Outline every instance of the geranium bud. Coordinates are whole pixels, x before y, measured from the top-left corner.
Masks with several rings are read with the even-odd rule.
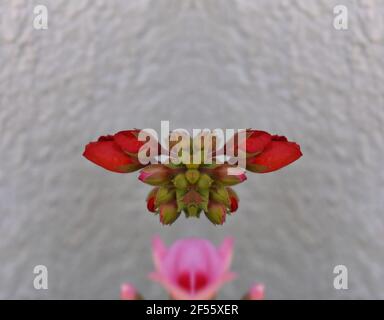
[[[231,206],[230,205],[230,199],[226,188],[222,186],[215,186],[217,187],[213,187],[210,191],[210,199],[211,199],[216,202],[223,204],[227,207]]]
[[[201,174],[199,179],[197,183],[197,188],[200,189],[209,189],[213,181],[213,179],[207,174]]]
[[[147,209],[151,212],[156,212],[157,210],[156,211],[155,201],[156,195],[159,189],[157,186],[155,189],[154,187],[148,195],[146,200],[147,202]]]
[[[152,197],[148,199],[147,202],[147,209],[151,212],[156,212],[155,203],[155,199],[156,198]]]
[[[90,161],[108,170],[119,173],[126,173],[135,171],[143,167],[137,160],[131,157],[123,151],[121,149],[115,142],[112,136],[102,136],[95,142],[90,142],[85,148],[83,155],[86,158]]]
[[[239,198],[238,197],[236,193],[232,188],[228,187],[227,186],[227,190],[230,201],[230,211],[233,212],[237,211],[238,207]]]
[[[189,169],[185,172],[185,176],[187,180],[190,184],[195,184],[198,180],[200,176],[200,172],[196,169]]]
[[[236,155],[236,152],[242,154],[246,153],[246,157],[253,156],[263,151],[265,147],[269,144],[272,136],[268,133],[264,131],[248,129],[246,131],[246,137],[245,141],[238,141],[239,135],[237,132],[230,141],[226,145],[226,154]]]
[[[182,190],[187,189],[188,185],[188,182],[184,174],[182,173],[178,173],[173,180],[173,183],[176,188]]]
[[[115,142],[118,144],[123,151],[131,155],[137,155],[140,149],[145,143],[145,141],[140,141],[139,142],[138,137],[140,130],[141,129],[135,129],[133,130],[129,130],[121,131],[115,134],[114,137]]]
[[[213,224],[218,225],[222,225],[225,221],[227,212],[226,207],[222,204],[212,201],[210,201],[208,205],[208,211],[205,213],[207,217]]]
[[[156,195],[155,202],[156,206],[158,206],[163,203],[170,202],[170,201],[175,199],[175,190],[174,188],[170,188],[165,186],[160,186]]]
[[[268,145],[271,140],[271,135],[268,133],[264,131],[256,130],[247,130],[246,145],[246,152],[248,156],[258,154],[263,151],[266,146]]]
[[[164,225],[169,225],[173,223],[178,217],[180,214],[180,212],[178,212],[177,207],[176,200],[171,202],[160,205],[159,210],[160,218],[160,222]]]
[[[238,207],[238,202],[236,198],[232,197],[230,199],[231,204],[230,202],[230,211],[233,212],[237,211]]]
[[[265,173],[275,171],[295,161],[302,156],[301,150],[299,145],[293,142],[289,142],[285,137],[277,136],[273,136],[271,141],[266,147],[261,154],[251,158],[247,159],[247,170],[259,173]]]
[[[141,170],[138,179],[145,183],[156,186],[162,185],[170,181],[171,175],[171,170],[165,166],[161,164],[154,164],[146,167]]]
[[[241,168],[237,168],[233,166],[226,164],[223,165],[213,170],[213,174],[215,179],[225,186],[230,186],[238,184],[244,182],[247,178],[245,174]],[[235,174],[229,174],[228,171],[229,168],[232,168],[233,171],[235,171]]]

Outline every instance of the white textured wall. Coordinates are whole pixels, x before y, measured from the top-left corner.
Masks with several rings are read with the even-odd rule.
[[[1,0],[0,9],[0,298],[118,298],[120,282],[131,281],[149,298],[166,297],[161,288],[146,278],[152,267],[149,244],[152,234],[160,234],[168,243],[185,235],[204,236],[218,243],[228,234],[237,238],[233,269],[239,274],[238,279],[224,288],[220,297],[238,298],[252,281],[264,281],[268,298],[384,298],[384,15],[384,1],[308,1],[267,0],[261,1],[165,0],[159,1]],[[305,156],[293,165],[278,172],[265,175],[250,174],[247,182],[236,188],[241,196],[240,210],[222,227],[213,227],[204,217],[198,221],[181,218],[171,227],[163,227],[145,208],[144,200],[149,187],[137,181],[136,174],[120,175],[107,172],[85,160],[81,155],[85,144],[99,135],[134,127],[160,127],[160,120],[170,120],[172,128],[236,128],[253,127],[285,135],[301,144]],[[49,268],[49,291],[35,291],[32,285],[33,267],[43,263]],[[349,290],[340,292],[333,289],[333,266],[344,263],[349,269]],[[349,10],[349,31],[336,31],[333,27],[333,5],[346,4]],[[49,28],[45,31],[33,30],[33,6],[44,3],[49,9]]]

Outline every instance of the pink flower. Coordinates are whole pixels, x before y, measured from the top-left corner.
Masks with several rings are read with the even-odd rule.
[[[245,297],[246,300],[263,300],[264,298],[265,286],[262,284],[257,283],[252,286],[251,287]]]
[[[139,294],[134,286],[128,283],[125,283],[121,285],[120,296],[122,301],[123,300],[140,300],[141,298],[140,294]]]
[[[155,237],[153,241],[153,257],[156,270],[150,274],[151,279],[162,284],[173,299],[184,300],[200,300],[213,299],[217,291],[224,283],[233,279],[235,275],[229,271],[233,253],[233,240],[230,238],[225,239],[219,248],[214,247],[208,240],[197,238],[187,238],[176,241],[171,247],[167,248],[159,237]]]

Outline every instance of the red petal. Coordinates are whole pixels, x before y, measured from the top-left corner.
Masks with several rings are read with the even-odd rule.
[[[272,138],[273,141],[283,141],[287,142],[288,140],[285,136],[273,135]]]
[[[293,142],[287,142],[279,140],[277,141],[272,141],[265,149],[261,154],[256,156],[252,158],[247,161],[247,169],[257,172],[261,173],[265,173],[274,171],[279,169],[293,162],[302,156],[299,145]]]
[[[254,130],[250,130],[246,132],[250,134],[246,141],[246,152],[249,153],[258,153],[264,150],[264,149],[271,141],[271,136],[269,133],[262,131]]]
[[[209,280],[206,274],[202,272],[198,271],[193,273],[189,271],[182,271],[177,277],[177,281],[178,285],[189,293],[194,293],[197,291],[201,290],[207,286]]]
[[[108,135],[104,136],[100,136],[97,141],[101,142],[104,141],[113,141],[114,139],[112,135]]]
[[[136,170],[140,168],[140,164],[134,161],[117,146],[114,141],[101,139],[99,142],[92,142],[87,145],[83,154],[83,156],[92,162],[108,170],[115,172],[122,173],[131,172]]]
[[[230,202],[230,211],[233,212],[237,211],[238,207],[238,202],[236,198],[235,197],[231,197],[230,200],[231,204]]]
[[[145,143],[145,141],[139,141],[138,139],[138,135],[140,131],[140,130],[136,129],[134,130],[128,130],[119,132],[114,135],[114,139],[117,145],[124,151],[130,153],[138,153],[140,149]]]
[[[155,197],[152,197],[148,199],[147,204],[147,209],[151,212],[156,212],[155,205]]]

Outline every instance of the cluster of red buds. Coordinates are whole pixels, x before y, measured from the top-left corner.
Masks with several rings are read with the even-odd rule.
[[[238,208],[239,199],[232,187],[246,180],[245,170],[258,173],[265,173],[277,170],[295,161],[302,156],[299,145],[293,142],[289,142],[285,137],[274,135],[261,131],[249,129],[245,130],[245,142],[238,138],[238,132],[217,152],[211,147],[217,143],[213,137],[208,144],[201,136],[189,138],[187,147],[181,146],[177,152],[173,151],[176,144],[180,142],[169,138],[166,149],[157,140],[155,149],[162,155],[166,156],[168,161],[162,163],[159,158],[155,161],[144,163],[139,159],[148,140],[139,139],[139,129],[118,132],[114,135],[100,137],[96,142],[92,142],[87,145],[83,155],[92,162],[110,171],[121,173],[126,173],[140,170],[139,180],[154,187],[150,192],[146,200],[148,210],[159,215],[161,224],[170,225],[184,212],[187,217],[199,217],[202,211],[214,225],[220,225],[225,222],[227,214],[233,214]],[[235,154],[243,156],[246,164],[244,170],[240,169],[225,158],[229,154]],[[199,161],[189,161],[193,154],[194,160],[197,151]],[[224,155],[224,159],[219,161],[220,155]],[[210,161],[205,160],[208,153]],[[185,156],[186,149],[190,157]]]

